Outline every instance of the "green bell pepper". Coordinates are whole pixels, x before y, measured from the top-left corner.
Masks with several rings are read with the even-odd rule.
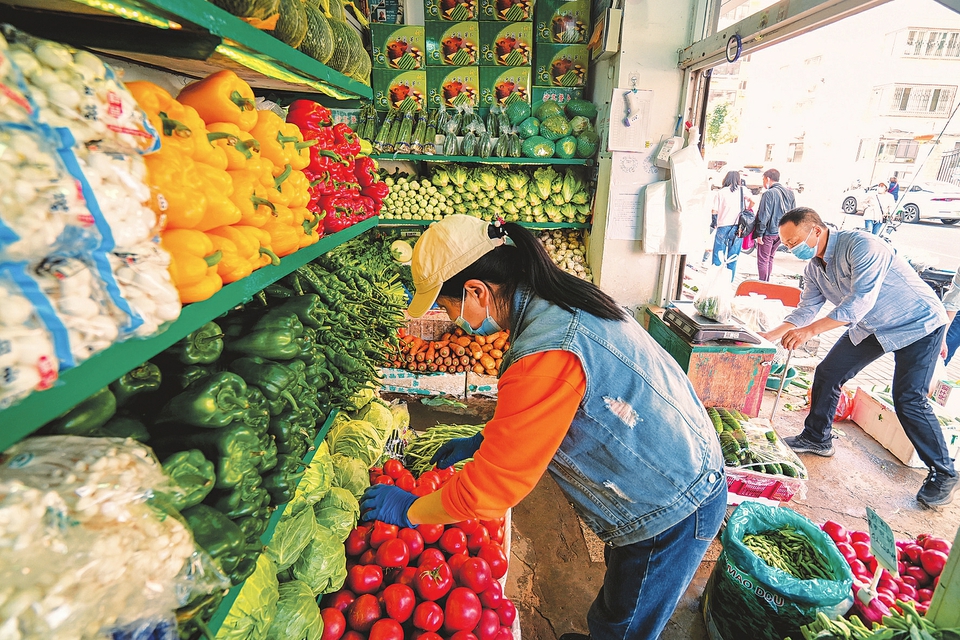
[[[215,429],[224,427],[242,419],[250,406],[246,398],[247,387],[242,377],[228,372],[221,372],[216,374],[196,380],[182,392],[170,400],[162,411],[160,422],[173,422],[206,428]]]
[[[161,385],[161,372],[159,367],[151,362],[146,362],[125,374],[109,385],[116,399],[117,406],[124,406],[133,398],[144,393],[157,391]]]
[[[304,333],[304,325],[295,313],[278,308],[269,311],[257,320],[253,326],[253,330],[261,330],[284,329],[290,330],[297,338],[303,337]]]
[[[275,504],[282,504],[292,499],[298,483],[304,473],[302,461],[294,456],[281,454],[278,458],[278,466],[263,478],[263,487],[270,495],[271,501]]]
[[[269,500],[269,495],[266,489],[259,486],[248,492],[239,490],[219,495],[211,504],[216,510],[223,512],[228,518],[235,519],[252,515],[259,510],[264,499]],[[210,497],[207,502],[210,503]]]
[[[197,380],[213,375],[215,371],[212,367],[200,365],[190,365],[178,371],[174,376],[180,389],[185,389]]]
[[[242,419],[243,423],[261,436],[267,431],[270,420],[269,404],[266,398],[257,386],[248,386],[247,391],[247,400],[250,406]]]
[[[168,457],[162,464],[163,471],[181,490],[170,492],[171,500],[176,508],[182,511],[200,503],[213,490],[216,478],[213,463],[206,459],[202,452],[196,449],[184,450]]]
[[[228,489],[237,486],[248,474],[256,474],[257,459],[261,454],[259,437],[249,428],[240,424],[220,429],[208,429],[188,431],[166,430],[161,433],[156,430],[152,433],[154,449],[169,454],[191,448],[198,449],[215,465],[215,488]]]
[[[259,463],[258,468],[261,474],[269,471],[276,467],[277,463],[278,450],[275,438],[273,435],[266,431],[260,435],[260,443],[263,454],[259,458]]]
[[[324,320],[327,313],[327,308],[323,303],[319,295],[312,293],[306,293],[306,294],[292,298],[282,304],[277,310],[281,312],[295,314],[304,326],[318,329],[325,325]]]
[[[232,585],[237,585],[242,583],[250,577],[255,571],[259,554],[249,553],[241,559],[236,568],[227,575]]]
[[[239,375],[250,385],[258,388],[268,401],[270,413],[275,414],[289,403],[290,407],[299,408],[296,400],[290,391],[295,389],[300,377],[300,373],[286,365],[258,357],[243,357],[235,359],[230,365],[230,370]]]
[[[198,504],[181,512],[192,530],[195,542],[220,564],[221,569],[228,574],[236,569],[245,548],[246,541],[240,528],[223,513],[205,504]]]
[[[229,342],[226,348],[232,353],[244,356],[251,356],[281,360],[288,360],[296,357],[302,351],[302,338],[296,335],[293,330],[286,328],[277,328],[273,329],[255,329],[243,336]]]
[[[244,534],[248,546],[260,544],[260,538],[266,530],[270,519],[261,517],[247,516],[234,521]]]
[[[104,387],[90,396],[62,415],[47,423],[45,428],[48,433],[58,435],[70,435],[87,436],[92,435],[115,415],[117,407],[116,399],[109,387]]]
[[[140,442],[148,442],[150,439],[150,435],[143,422],[135,418],[128,416],[114,416],[111,420],[91,434],[102,437],[132,438]]]
[[[300,411],[289,410],[271,418],[269,431],[275,438],[278,451],[282,454],[289,454],[301,459],[312,442],[310,432],[315,426],[315,422],[310,414]]]
[[[208,322],[170,347],[167,352],[185,365],[212,364],[220,357],[224,346],[223,333],[219,325],[213,322]]]

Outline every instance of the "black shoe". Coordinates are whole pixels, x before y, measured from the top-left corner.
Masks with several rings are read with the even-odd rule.
[[[952,476],[948,476],[938,472],[936,469],[931,469],[922,487],[917,495],[917,500],[921,503],[927,506],[941,506],[951,503],[953,495],[957,488],[958,484],[958,478],[956,475]]]
[[[558,640],[590,640],[590,636],[585,634],[575,633],[565,633],[560,636]]]
[[[835,451],[831,441],[821,444],[805,438],[802,434],[797,436],[782,437],[782,441],[796,453],[812,453],[824,457],[832,457]]]

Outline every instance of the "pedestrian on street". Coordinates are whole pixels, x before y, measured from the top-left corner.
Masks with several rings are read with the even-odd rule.
[[[887,190],[887,185],[881,182],[877,187],[875,192],[867,198],[864,212],[865,230],[874,235],[878,235],[884,223],[890,219],[893,213],[895,206],[895,199]]]
[[[729,171],[724,178],[722,186],[715,195],[712,210],[712,215],[716,220],[716,230],[712,253],[713,257],[712,264],[718,266],[725,263],[731,274],[731,282],[734,279],[737,265],[737,260],[742,248],[742,238],[737,235],[740,213],[745,210],[752,210],[753,203],[746,190],[741,183],[741,177],[738,171]]]
[[[916,498],[921,504],[932,507],[950,503],[959,478],[944,441],[941,427],[926,398],[946,331],[947,314],[942,303],[908,263],[881,240],[858,231],[829,230],[815,211],[803,206],[787,212],[780,221],[780,238],[796,257],[810,261],[804,269],[804,286],[799,306],[775,329],[762,335],[770,341],[780,340],[785,349],[796,349],[812,337],[841,326],[849,327],[815,370],[810,409],[801,434],[782,439],[793,451],[833,457],[832,424],[843,384],[885,353],[892,352],[895,358],[892,392],[896,414],[905,432],[929,472]],[[827,300],[837,306],[824,317],[814,319]]]
[[[960,344],[960,321],[957,320],[957,311],[960,310],[960,266],[958,266],[951,283],[951,287],[944,295],[942,300],[949,319],[949,324],[941,354],[945,365],[949,363]]]
[[[415,245],[411,266],[416,292],[407,313],[420,318],[435,302],[469,335],[486,336],[509,326],[512,344],[501,365],[496,412],[477,437],[456,439],[443,445],[433,459],[442,469],[472,457],[440,490],[419,498],[395,486],[377,485],[367,490],[361,502],[362,518],[405,526],[453,523],[472,518],[497,519],[529,493],[548,470],[584,522],[605,542],[606,576],[587,618],[590,635],[564,634],[561,640],[657,639],[696,571],[726,512],[726,488],[722,456],[712,424],[683,369],[611,298],[594,285],[559,270],[530,231],[514,223],[494,224],[465,215],[452,215],[429,226]]]
[[[754,234],[758,246],[757,250],[758,276],[761,281],[769,281],[776,252],[781,242],[778,229],[782,215],[796,206],[794,192],[779,183],[781,173],[775,169],[770,169],[764,172],[762,180],[763,186],[766,190],[762,195],[758,206],[756,226]]]
[[[897,177],[890,177],[888,181],[888,191],[893,198],[895,203],[898,198],[899,194],[899,185]]]

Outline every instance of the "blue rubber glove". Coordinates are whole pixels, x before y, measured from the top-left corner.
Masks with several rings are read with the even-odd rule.
[[[458,438],[452,439],[443,444],[429,462],[436,465],[441,469],[445,469],[463,460],[473,457],[476,452],[480,447],[483,440],[482,432],[472,437]]]
[[[365,521],[377,520],[402,527],[411,528],[413,526],[408,518],[407,513],[412,504],[417,500],[417,496],[396,486],[377,484],[366,489],[360,502],[361,514],[361,519]]]

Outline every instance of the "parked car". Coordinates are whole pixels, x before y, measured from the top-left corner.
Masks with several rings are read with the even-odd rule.
[[[896,211],[903,222],[914,223],[923,220],[938,219],[942,224],[951,225],[960,223],[960,188],[950,183],[939,181],[917,182],[905,192],[901,190]],[[849,215],[862,215],[869,197],[876,192],[878,185],[863,188],[856,184],[844,192],[841,207],[842,212]]]
[[[759,194],[763,186],[763,174],[766,170],[763,165],[744,165],[741,174],[743,184],[755,195]]]

